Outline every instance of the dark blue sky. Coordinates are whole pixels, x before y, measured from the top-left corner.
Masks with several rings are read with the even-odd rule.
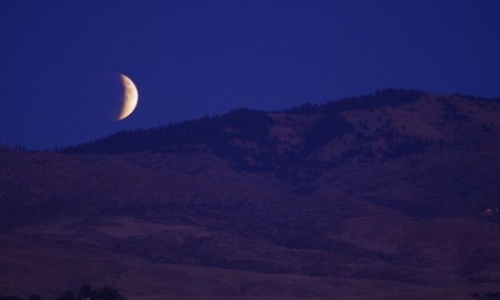
[[[232,109],[243,107],[268,110],[286,108],[308,102],[324,102],[347,96],[356,96],[384,88],[410,88],[443,93],[458,93],[492,97],[500,96],[500,0],[415,0],[287,1],[230,0],[226,1],[152,0],[134,1],[88,0],[82,1],[60,0],[1,0],[0,9],[0,143],[24,146],[28,149],[46,149],[89,141],[125,129],[147,128],[204,116],[224,113]],[[100,75],[109,72],[125,73],[139,87],[139,104],[134,114],[120,123],[97,119],[93,113],[101,104],[91,96],[92,82]]]

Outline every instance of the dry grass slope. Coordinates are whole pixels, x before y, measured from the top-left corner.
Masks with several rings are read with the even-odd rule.
[[[128,299],[371,299],[471,299],[470,292],[500,290],[500,184],[500,101],[397,91],[390,91],[363,98],[320,106],[306,106],[283,112],[268,113],[239,110],[227,115],[154,130],[119,134],[70,151],[88,152],[103,148],[112,153],[31,153],[0,147],[0,292],[27,295],[35,292],[47,298],[64,289],[79,287],[82,283],[115,285]],[[147,138],[151,142],[192,132],[196,133],[153,149],[129,150],[108,148],[114,145],[130,145]]]

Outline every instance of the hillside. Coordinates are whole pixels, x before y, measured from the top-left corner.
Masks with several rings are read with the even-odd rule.
[[[500,184],[500,99],[484,99],[458,95],[448,96],[408,90],[383,90],[370,95],[317,105],[308,104],[283,111],[268,112],[240,109],[221,116],[209,117],[151,129],[119,133],[85,144],[66,148],[56,152],[22,152],[7,148],[0,148],[0,212],[1,266],[0,291],[25,295],[37,293],[49,296],[58,291],[79,286],[85,282],[98,286],[104,283],[118,287],[128,299],[261,299],[323,298],[334,299],[469,299],[472,291],[500,290]]]

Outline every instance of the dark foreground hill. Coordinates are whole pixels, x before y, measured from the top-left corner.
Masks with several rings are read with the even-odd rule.
[[[430,94],[416,91],[386,90],[374,94],[320,105],[309,105],[272,113],[242,109],[217,117],[209,117],[153,129],[119,133],[90,143],[61,150],[57,153],[25,153],[3,147],[0,154],[0,248],[0,290],[7,294],[46,294],[87,284],[116,286],[129,299],[282,299],[305,298],[346,299],[471,299],[470,292],[500,290],[500,100]]]

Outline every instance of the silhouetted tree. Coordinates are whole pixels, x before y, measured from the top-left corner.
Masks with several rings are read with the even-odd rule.
[[[73,291],[69,290],[61,294],[56,300],[126,300],[124,296],[119,293],[117,289],[111,287],[105,286],[101,288],[97,288],[93,289],[90,285],[84,284],[78,291],[75,298],[75,294]],[[16,295],[2,296],[0,294],[0,300],[25,300]],[[39,295],[33,294],[26,300],[43,300]]]
[[[91,300],[125,300],[125,298],[121,295],[119,293],[116,289],[106,286],[104,287],[96,290],[94,296],[96,298]]]
[[[57,298],[57,300],[75,300],[75,297],[73,292],[71,291],[67,291],[62,294],[62,295]]]
[[[86,284],[84,284],[79,290],[77,293],[77,300],[82,300],[87,299],[92,297],[93,293],[93,291],[90,285]]]
[[[472,297],[477,300],[487,300],[500,299],[500,292],[493,292],[489,291],[491,292],[480,292],[482,293],[476,292],[470,295],[472,296]]]
[[[0,300],[24,300],[16,295],[11,295],[9,296],[0,296]]]

